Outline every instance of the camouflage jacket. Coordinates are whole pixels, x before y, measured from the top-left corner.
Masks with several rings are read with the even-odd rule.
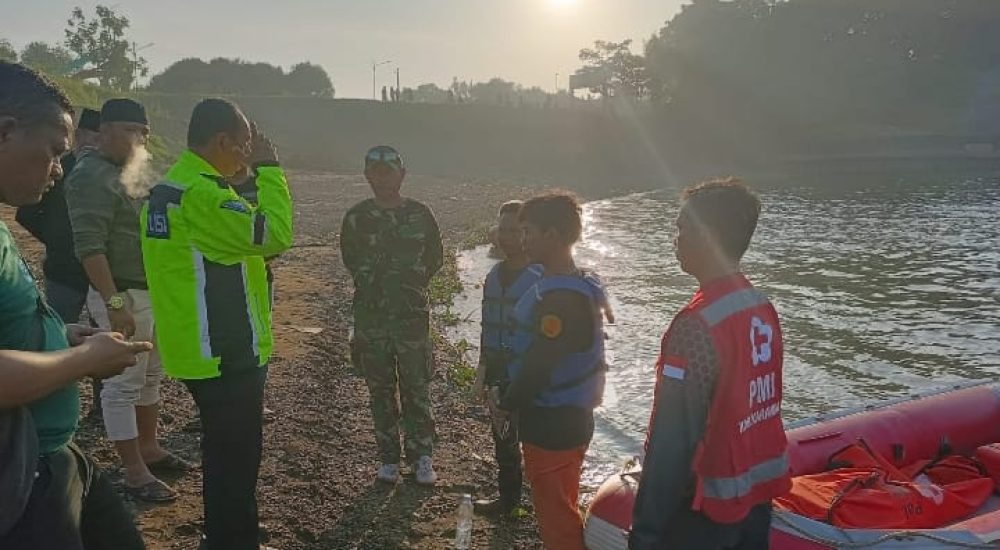
[[[427,287],[431,279],[443,265],[443,248],[439,228],[431,210],[417,201],[406,198],[400,208],[386,209],[378,207],[373,199],[368,199],[351,208],[344,217],[340,238],[342,258],[354,281],[354,308],[356,320],[361,321],[372,319],[403,319],[426,316],[429,311]]]

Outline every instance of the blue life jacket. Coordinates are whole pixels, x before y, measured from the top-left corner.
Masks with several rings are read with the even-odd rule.
[[[577,276],[554,276],[544,278],[523,296],[515,307],[514,318],[516,325],[512,348],[513,358],[508,367],[509,380],[515,380],[521,372],[526,354],[538,333],[536,308],[546,294],[558,290],[567,290],[583,294],[591,304],[593,330],[592,345],[588,350],[571,354],[563,358],[553,371],[549,387],[536,397],[533,403],[537,406],[550,408],[568,406],[593,409],[600,405],[603,398],[606,371],[602,306],[606,301],[604,290],[600,280],[592,274],[585,273]]]
[[[486,279],[482,304],[482,328],[481,345],[485,359],[504,369],[509,361],[515,326],[513,320],[513,310],[521,296],[542,279],[544,269],[539,265],[530,265],[524,268],[510,287],[504,288],[501,283],[501,275],[502,263],[497,263],[488,274]]]

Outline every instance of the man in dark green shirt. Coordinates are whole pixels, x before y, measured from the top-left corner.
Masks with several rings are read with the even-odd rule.
[[[139,212],[142,206],[142,186],[125,175],[140,173],[137,169],[147,157],[145,148],[150,129],[144,106],[130,99],[109,99],[102,108],[98,147],[82,155],[66,182],[66,199],[73,231],[74,246],[92,286],[87,303],[91,318],[102,328],[118,331],[140,340],[153,341],[154,333],[153,313],[144,269],[139,232]],[[157,437],[158,416],[162,370],[159,354],[155,351],[140,357],[139,363],[105,382],[100,395],[105,428],[123,463],[125,489],[134,498],[150,502],[168,502],[176,499],[176,493],[153,473],[167,471],[187,471],[189,465],[161,447]]]
[[[370,392],[371,406],[381,463],[377,480],[394,483],[398,480],[401,455],[399,426],[400,406],[397,402],[397,380],[405,437],[406,457],[413,467],[418,484],[433,485],[436,480],[431,458],[434,440],[434,423],[428,391],[433,372],[432,348],[429,336],[428,284],[443,264],[443,249],[439,228],[431,210],[421,203],[401,196],[400,191],[406,173],[400,154],[389,146],[379,146],[370,150],[365,157],[365,173],[375,196],[356,205],[345,215],[341,235],[342,258],[354,281],[355,334],[352,357],[356,368],[364,373]]]
[[[15,509],[7,508],[12,499],[22,501],[24,495],[10,493],[23,480],[0,477],[0,548],[11,550],[50,548],[81,550],[88,548],[142,549],[145,544],[106,476],[71,443],[78,422],[79,400],[75,380],[85,376],[108,377],[135,363],[135,354],[151,350],[149,342],[128,343],[120,334],[97,334],[77,326],[66,327],[44,301],[6,226],[0,223],[0,423],[7,421],[27,405],[38,436],[29,443],[38,453],[28,499]],[[62,176],[59,157],[71,147],[72,107],[63,93],[43,77],[20,64],[0,62],[0,202],[16,207],[38,202],[54,181]],[[6,441],[0,441],[0,452],[7,456],[24,455],[25,447],[4,448]]]

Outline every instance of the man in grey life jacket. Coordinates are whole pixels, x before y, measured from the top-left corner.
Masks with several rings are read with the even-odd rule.
[[[524,247],[530,258],[544,266],[544,277],[521,298],[514,308],[515,332],[511,347],[512,359],[508,366],[509,386],[500,402],[498,417],[517,410],[519,436],[523,444],[525,473],[531,485],[533,501],[542,541],[550,549],[583,550],[583,523],[578,507],[579,485],[584,456],[592,438],[594,426],[593,410],[602,402],[605,379],[604,338],[602,308],[606,301],[602,285],[596,277],[577,268],[571,251],[582,233],[581,207],[570,194],[553,193],[533,198],[525,203],[519,216],[524,233]]]
[[[697,279],[700,289],[675,318],[663,338],[657,368],[654,402],[648,431],[642,475],[634,507],[629,546],[632,550],[678,549],[716,550],[721,549],[751,550],[768,549],[772,499],[787,492],[791,486],[786,449],[786,440],[781,418],[783,341],[777,312],[763,292],[757,291],[741,272],[740,263],[756,229],[761,201],[737,179],[710,181],[686,190],[677,220],[676,255],[681,269]]]
[[[495,264],[487,276],[483,288],[480,354],[474,393],[483,396],[492,414],[498,405],[500,396],[505,389],[515,330],[513,319],[514,307],[522,296],[542,278],[542,268],[538,265],[531,265],[523,247],[521,226],[518,218],[523,201],[510,201],[500,207],[496,243],[506,259]],[[507,516],[520,504],[522,496],[522,459],[515,417],[492,423],[498,474],[499,498],[474,502],[478,514]]]

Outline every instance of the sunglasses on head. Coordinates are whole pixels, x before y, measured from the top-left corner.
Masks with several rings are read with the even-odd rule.
[[[400,165],[402,164],[402,159],[397,151],[386,149],[375,149],[368,152],[366,156],[366,164],[371,164],[380,162],[389,163]]]

